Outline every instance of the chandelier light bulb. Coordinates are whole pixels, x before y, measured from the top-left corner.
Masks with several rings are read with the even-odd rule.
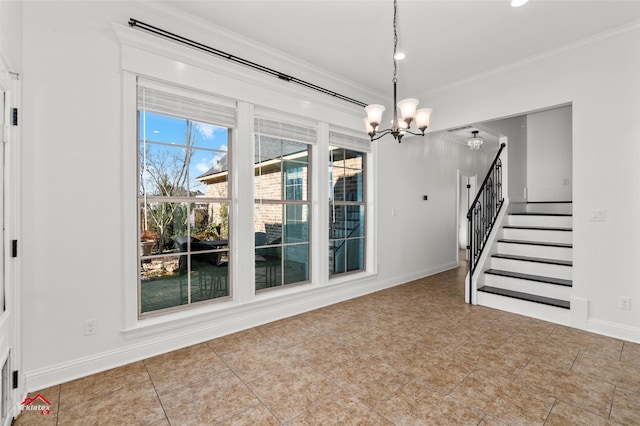
[[[403,121],[410,123],[412,122],[415,116],[416,112],[416,108],[419,102],[418,99],[408,98],[401,101],[397,104],[401,114]]]
[[[397,60],[402,60],[406,58],[406,57],[405,53],[401,52],[397,52],[394,56],[394,59]]]
[[[417,128],[424,132],[425,129],[429,127],[430,123],[430,117],[433,109],[428,108],[424,108],[416,111],[415,119]]]
[[[375,127],[382,122],[382,114],[386,108],[382,105],[376,104],[371,104],[364,108],[367,114],[368,120],[372,127]]]
[[[366,117],[363,119],[365,126],[365,130],[368,135],[375,135],[375,130],[373,126],[371,124],[368,117]]]

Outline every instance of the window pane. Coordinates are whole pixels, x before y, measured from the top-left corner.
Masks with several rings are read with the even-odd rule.
[[[309,277],[309,248],[308,244],[300,244],[302,245],[285,246],[283,249],[284,279],[284,285],[305,281],[307,281]]]
[[[307,200],[307,187],[308,183],[307,174],[308,169],[306,163],[301,163],[293,161],[283,161],[284,182],[285,188],[284,199],[289,200]]]
[[[227,203],[191,203],[190,208],[189,217],[188,221],[190,230],[189,235],[203,241],[215,243],[214,245],[223,246],[228,246],[229,226],[229,209]]]
[[[272,162],[259,165],[255,168],[254,185],[254,191],[256,199],[273,200],[282,200],[283,183],[283,179],[281,171],[282,164],[280,160],[275,160]]]
[[[346,211],[345,206],[341,205],[334,205],[330,202],[329,209],[329,239],[338,239],[346,237],[345,229],[345,225]]]
[[[140,264],[140,278],[141,282],[140,291],[141,312],[146,312],[173,307],[188,303],[188,285],[186,271],[186,256],[173,256],[157,257],[149,259],[143,259]],[[181,267],[185,268],[181,271]]]
[[[344,223],[344,234],[346,238],[360,237],[364,237],[364,217],[365,207],[361,205],[348,205],[341,211],[345,212]]]
[[[228,263],[221,262],[221,253],[217,252],[200,254],[192,254],[191,277],[191,303],[230,295],[229,294],[229,272]]]
[[[283,231],[285,243],[302,242],[309,242],[309,207],[306,205],[285,205],[285,222]]]
[[[220,151],[211,151],[194,149],[192,160],[193,173],[191,176],[191,184],[190,188],[192,195],[197,196],[203,195],[213,198],[228,198],[228,156],[226,152]]]
[[[362,170],[345,169],[344,173],[344,201],[354,201],[363,202],[363,187]]]
[[[182,147],[161,145],[157,145],[147,143],[140,144],[140,194],[160,196],[188,196],[189,178],[188,172],[192,150]]]
[[[261,204],[257,203],[255,206],[254,223],[255,226],[254,231],[266,234],[266,238],[262,240],[263,244],[280,244],[282,241],[283,217],[283,206],[280,204]]]
[[[139,111],[139,136],[140,140],[145,140],[151,142],[157,142],[173,144],[186,145],[187,125],[187,120],[181,118],[164,115],[146,111]]]
[[[331,192],[330,199],[337,201],[345,201],[345,172],[344,168],[338,167],[331,167],[330,170],[331,183],[332,187],[330,188]]]
[[[329,157],[329,164],[331,167],[334,163],[338,163],[344,161],[345,151],[343,148],[331,147],[330,146]]]
[[[349,168],[363,170],[363,164],[364,154],[360,152],[348,150],[345,150],[343,164],[345,168]]]
[[[281,264],[282,260],[279,255],[275,257],[267,254],[267,250],[273,250],[274,254],[276,249],[260,249],[264,251],[264,255],[260,255],[256,254],[255,271],[255,289],[258,290],[282,285],[282,271]]]
[[[176,236],[183,235],[187,235],[187,221],[189,213],[189,203],[151,202],[146,203],[142,202],[140,205],[140,243],[154,241],[155,244],[151,251],[143,253],[141,248],[141,256],[163,253],[169,253],[178,249],[175,240]]]
[[[346,270],[349,271],[364,269],[364,240],[362,237],[361,239],[347,240],[346,245]]]
[[[345,249],[343,249],[345,242],[344,240],[337,240],[335,241],[331,241],[329,247],[329,271],[330,275],[337,274],[345,272],[345,257],[344,253]]]
[[[189,142],[189,146],[199,147],[221,151],[228,152],[228,129],[226,128],[206,123],[193,121],[187,121],[187,139]]]

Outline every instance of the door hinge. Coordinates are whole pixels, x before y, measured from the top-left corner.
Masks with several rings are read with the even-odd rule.
[[[15,126],[19,125],[18,124],[18,108],[13,108],[12,111],[12,124]]]
[[[16,240],[12,240],[11,243],[11,257],[16,258],[18,255],[18,241]]]
[[[17,389],[19,384],[18,382],[19,378],[19,374],[18,370],[14,370],[13,373],[12,383],[12,387],[13,389]]]

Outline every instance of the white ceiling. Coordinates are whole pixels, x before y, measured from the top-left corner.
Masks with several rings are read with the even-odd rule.
[[[532,0],[521,8],[511,8],[508,0],[477,0],[465,1],[399,0],[399,48],[407,53],[407,59],[399,63],[399,97],[418,96],[429,91],[553,50],[640,20],[640,0],[614,1],[588,1]],[[328,0],[252,1],[184,1],[164,2],[244,37],[252,39],[365,87],[375,94],[391,96],[393,34],[392,29],[393,0],[365,0],[343,1]]]

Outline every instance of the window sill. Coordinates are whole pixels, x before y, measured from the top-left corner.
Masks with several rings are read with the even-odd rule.
[[[237,301],[233,300],[227,300],[229,301],[217,303],[195,308],[139,319],[134,326],[120,331],[125,340],[132,340],[169,332],[187,327],[194,327],[189,330],[196,330],[199,328],[205,328],[207,322],[221,317],[230,310],[241,306]]]
[[[377,276],[377,272],[365,271],[356,272],[341,274],[333,278],[329,277],[329,286],[334,284],[338,285],[346,283],[356,283],[361,281],[368,280]]]
[[[307,283],[293,286],[289,288],[281,288],[271,291],[258,293],[251,301],[241,302],[230,300],[200,307],[137,320],[134,326],[121,331],[123,338],[127,341],[146,338],[152,336],[172,334],[183,337],[187,334],[193,334],[204,333],[213,327],[217,328],[226,323],[233,329],[232,324],[239,324],[245,319],[254,318],[258,310],[267,310],[264,312],[273,312],[272,308],[282,303],[282,306],[299,306],[300,300],[309,300],[309,294],[313,295],[310,299],[320,298],[332,291],[337,287],[343,287],[347,284],[354,286],[358,284],[370,282],[378,273],[363,271],[334,278],[323,284]],[[352,297],[358,297],[355,293]]]

